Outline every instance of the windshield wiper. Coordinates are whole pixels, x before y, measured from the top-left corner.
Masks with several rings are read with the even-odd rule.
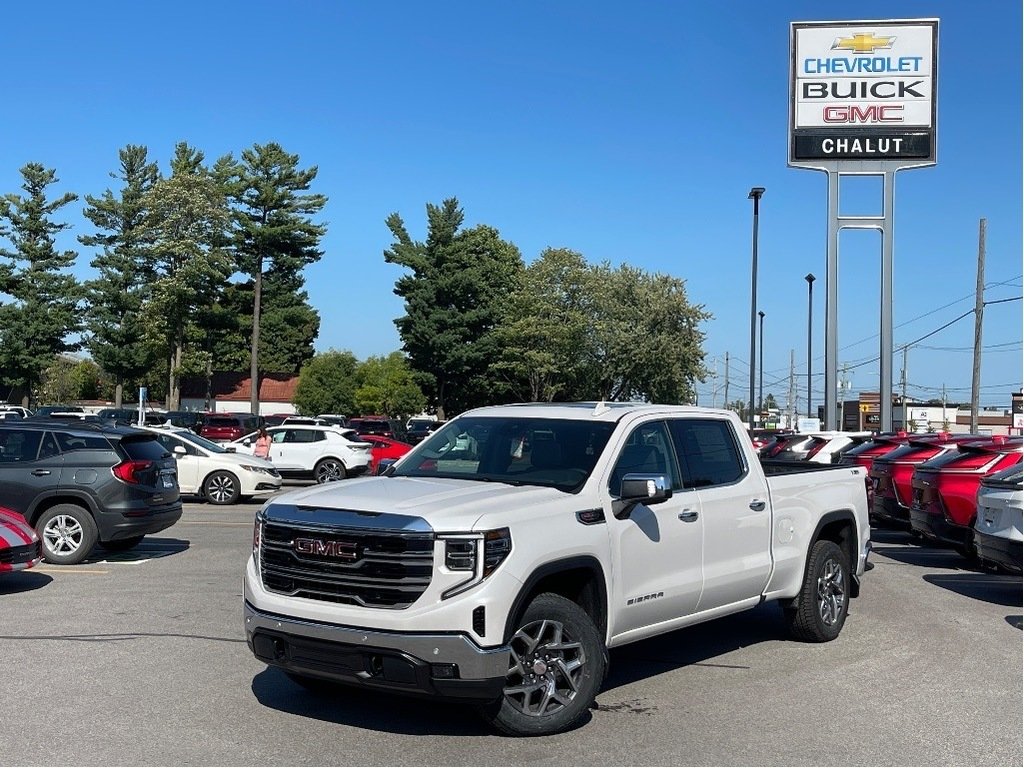
[[[505,484],[512,486],[519,487],[529,485],[536,485],[533,483],[528,483],[524,481],[486,475],[473,475],[471,476],[467,476],[467,479],[473,479],[486,482],[493,482]]]

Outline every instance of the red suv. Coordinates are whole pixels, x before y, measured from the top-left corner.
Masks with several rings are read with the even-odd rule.
[[[983,477],[1022,462],[1022,437],[995,436],[987,439],[959,444],[958,448],[923,464],[914,472],[912,482],[913,493],[910,511],[911,529],[930,540],[952,545],[968,557],[975,557],[973,534],[977,510],[977,494]]]
[[[214,413],[216,414],[204,414],[199,434],[208,439],[219,442],[228,442],[236,440],[255,431],[265,424],[263,418],[249,413]]]
[[[874,460],[891,452],[897,448],[908,443],[911,436],[903,430],[897,432],[879,433],[864,439],[857,438],[853,447],[843,453],[836,463],[841,466],[862,466],[866,471],[865,480],[869,510],[873,502],[873,482],[869,474]]]
[[[953,450],[961,443],[986,439],[983,435],[969,434],[954,435],[945,432],[912,436],[906,445],[898,447],[873,461],[871,467],[872,497],[871,516],[877,520],[908,529],[910,518],[911,483],[914,470],[921,464]]]

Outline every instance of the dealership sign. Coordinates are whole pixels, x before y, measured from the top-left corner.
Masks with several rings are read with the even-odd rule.
[[[851,22],[795,22],[791,24],[790,131],[789,164],[815,166],[824,161],[866,161],[895,160],[910,165],[929,165],[935,162],[936,69],[938,21],[933,19],[915,20]]]

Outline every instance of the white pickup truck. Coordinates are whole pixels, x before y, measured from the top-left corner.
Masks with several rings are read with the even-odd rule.
[[[793,636],[812,643],[834,639],[844,626],[850,597],[857,597],[870,549],[864,470],[858,467],[762,467],[738,418],[731,412],[691,407],[612,403],[506,405],[473,410],[444,425],[384,474],[290,492],[270,500],[257,515],[252,552],[244,576],[244,622],[248,644],[255,656],[310,689],[339,683],[475,702],[494,727],[515,735],[554,733],[577,725],[593,703],[607,672],[607,649],[757,606],[768,599],[780,601]]]

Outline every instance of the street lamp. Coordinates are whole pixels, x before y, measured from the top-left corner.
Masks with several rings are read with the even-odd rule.
[[[759,201],[765,191],[764,187],[753,187],[747,197],[753,201],[752,265],[751,288],[751,315],[750,320],[749,397],[748,420],[750,429],[754,429],[754,370],[756,351],[757,295],[758,226],[759,206]]]
[[[763,331],[765,312],[759,310],[758,315],[760,319],[759,344],[760,348],[759,379],[759,398],[758,396],[759,412],[763,413],[764,409],[763,392],[763,356],[764,352],[763,335]]]
[[[812,296],[813,284],[815,277],[813,274],[809,273],[804,277],[808,284],[808,327],[807,350],[807,408],[808,418],[813,418],[811,399],[811,392],[812,380],[811,376],[812,338]]]

